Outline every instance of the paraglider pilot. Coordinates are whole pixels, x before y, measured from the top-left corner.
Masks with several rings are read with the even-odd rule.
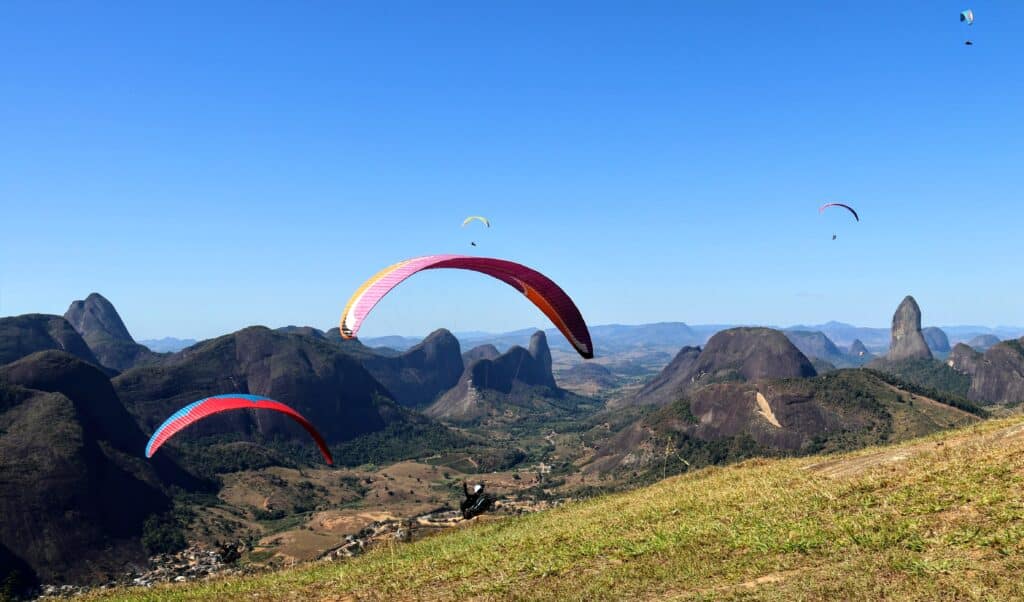
[[[466,499],[461,502],[460,508],[463,512],[477,503],[477,502],[483,494],[484,485],[481,483],[475,485],[471,494],[465,481],[463,481],[463,486],[464,494]]]

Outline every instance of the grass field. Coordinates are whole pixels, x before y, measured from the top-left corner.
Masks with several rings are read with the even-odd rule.
[[[1018,418],[983,423],[894,446],[837,455],[778,460],[754,460],[723,468],[711,468],[672,478],[643,489],[574,503],[533,515],[474,524],[413,543],[381,547],[356,560],[310,566],[252,577],[95,594],[92,599],[153,600],[367,600],[423,599],[610,600],[631,598],[665,600],[1024,600],[1024,420]]]

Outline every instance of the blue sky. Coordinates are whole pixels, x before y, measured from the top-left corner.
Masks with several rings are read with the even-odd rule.
[[[191,3],[7,2],[0,6],[0,315],[62,311],[94,290],[112,299],[135,337],[211,337],[252,324],[335,326],[348,295],[378,269],[405,257],[442,252],[473,252],[520,261],[547,273],[573,296],[589,322],[812,323],[833,320],[884,326],[904,294],[915,294],[929,323],[1024,324],[1020,210],[1024,185],[1024,3],[978,1],[971,30],[957,22],[961,4],[931,0],[905,3],[821,2],[466,3]],[[505,285],[472,274],[434,272],[412,278],[377,307],[361,334],[423,334],[434,328],[498,331],[545,324],[539,312]],[[863,223],[853,225],[842,211],[820,216],[816,207],[829,199],[856,205]],[[458,226],[467,214],[489,215],[493,229],[469,233]]]

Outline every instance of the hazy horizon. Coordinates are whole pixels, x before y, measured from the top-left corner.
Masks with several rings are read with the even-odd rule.
[[[660,322],[813,324],[829,321],[886,326],[903,295],[914,294],[928,324],[1024,324],[1017,212],[1024,183],[1024,79],[1015,76],[1024,60],[1024,4],[977,7],[970,48],[957,6],[928,3],[828,5],[800,1],[786,5],[652,3],[641,7],[596,3],[358,7],[183,3],[174,7],[17,3],[4,6],[0,23],[0,130],[0,197],[7,229],[0,239],[0,315],[64,312],[70,302],[97,290],[112,300],[135,338],[208,338],[254,324],[336,324],[351,292],[380,269],[406,257],[449,252],[505,257],[543,271],[571,294],[589,324]],[[475,274],[436,272],[414,276],[377,307],[360,333],[363,338],[436,329],[504,332],[547,322],[531,304],[505,285]],[[817,212],[825,201],[849,201],[862,215],[858,224],[842,211]],[[491,217],[493,228],[459,226],[470,213]]]

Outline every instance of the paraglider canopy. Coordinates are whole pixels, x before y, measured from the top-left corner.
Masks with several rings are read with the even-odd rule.
[[[405,260],[383,269],[360,286],[350,298],[343,311],[339,326],[342,337],[346,339],[354,338],[363,322],[374,306],[386,295],[407,278],[422,271],[436,269],[456,269],[467,270],[490,276],[507,284],[523,294],[547,316],[580,355],[585,359],[590,359],[594,356],[592,343],[587,325],[572,299],[554,282],[544,275],[526,266],[502,259],[456,255],[432,255]]]
[[[853,208],[848,205],[841,203],[837,203],[833,202],[831,203],[827,203],[823,205],[819,208],[819,213],[823,213],[827,208],[834,207],[840,207],[845,209],[851,213],[858,222],[860,221],[857,212]]]
[[[486,217],[473,215],[468,217],[463,221],[462,226],[463,227],[467,226],[470,222],[475,221],[479,221],[489,228],[490,226],[490,221]]]
[[[960,12],[960,21],[964,22],[968,25],[972,25],[974,21],[974,17],[973,10],[969,9]]]
[[[155,431],[147,444],[145,452],[147,458],[151,457],[166,441],[185,428],[211,415],[229,410],[244,409],[262,409],[275,411],[287,415],[305,429],[314,440],[326,463],[332,465],[333,460],[325,440],[308,420],[292,408],[282,403],[257,395],[235,393],[208,397],[189,404],[173,414]]]

